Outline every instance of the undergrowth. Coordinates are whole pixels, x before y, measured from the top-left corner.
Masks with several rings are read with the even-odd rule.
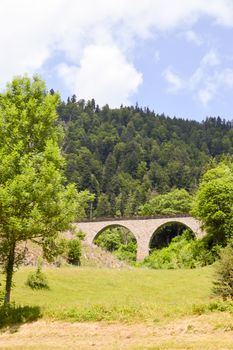
[[[192,309],[193,314],[199,315],[210,312],[228,312],[232,314],[233,314],[233,301],[228,301],[217,300],[213,301],[209,302],[211,303],[201,304],[193,304]]]
[[[181,236],[176,236],[167,247],[161,249],[157,249],[153,250],[151,254],[141,263],[136,265],[143,266],[155,269],[168,269],[187,268],[191,268],[202,267],[211,264],[215,261],[217,255],[216,250],[209,250],[206,245],[205,240],[196,240],[191,236],[189,231],[185,231]]]

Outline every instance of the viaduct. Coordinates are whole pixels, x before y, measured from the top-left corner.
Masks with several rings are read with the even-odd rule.
[[[137,243],[137,259],[138,261],[142,260],[149,255],[149,251],[150,243],[154,235],[158,229],[165,225],[169,223],[180,223],[190,229],[194,233],[197,238],[202,238],[204,234],[201,228],[201,223],[197,220],[190,216],[183,215],[170,217],[148,217],[146,218],[142,217],[126,218],[102,219],[98,219],[90,221],[84,221],[75,223],[77,229],[85,233],[85,242],[89,244],[93,244],[94,239],[102,232],[107,228],[118,227],[122,227],[126,228],[135,236]]]

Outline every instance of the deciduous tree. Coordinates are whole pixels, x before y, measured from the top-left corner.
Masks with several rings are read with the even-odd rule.
[[[183,189],[179,190],[180,189],[176,189],[172,191],[165,194],[155,195],[150,201],[143,205],[139,209],[139,214],[144,216],[151,215],[169,215],[176,214],[189,213],[191,209],[192,199],[191,195],[187,191]]]
[[[78,209],[82,208],[82,202],[86,200],[85,196],[77,194],[75,187],[71,184],[67,186],[64,185],[65,181],[63,174],[65,163],[59,148],[59,143],[62,138],[62,132],[57,122],[56,108],[60,98],[57,93],[51,94],[47,93],[44,82],[36,76],[31,79],[25,76],[16,78],[7,86],[5,91],[0,96],[0,260],[6,276],[5,293],[5,304],[10,303],[10,298],[14,268],[21,260],[23,254],[19,250],[19,244],[28,240],[32,240],[40,244],[45,248],[57,236],[58,232],[67,229],[71,221],[75,219]]]
[[[196,197],[193,211],[194,215],[202,221],[205,229],[211,239],[212,244],[219,243],[224,245],[228,239],[232,238],[233,232],[233,164],[229,161],[225,164],[223,163],[218,165],[212,169],[208,170],[204,175],[201,181]]]

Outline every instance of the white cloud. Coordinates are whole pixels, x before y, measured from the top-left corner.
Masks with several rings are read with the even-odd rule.
[[[183,34],[187,41],[191,42],[198,46],[200,46],[204,43],[203,42],[202,38],[198,34],[191,30],[189,30],[183,33]]]
[[[164,79],[168,82],[169,86],[169,91],[172,92],[177,92],[182,89],[183,89],[184,85],[184,83],[180,77],[179,76],[179,75],[173,72],[169,66],[163,73],[163,75]]]
[[[221,62],[220,58],[218,53],[212,49],[206,53],[202,58],[199,65],[189,79],[189,80],[188,84],[190,89],[193,90],[197,89],[198,85],[209,79],[209,76],[213,76],[213,71],[210,69],[214,69],[214,67],[219,65]],[[210,90],[212,89],[208,89],[208,91]]]
[[[55,6],[56,0],[49,1],[46,7],[46,12],[39,2],[32,2],[28,0],[12,1],[2,0],[0,3],[0,45],[1,49],[0,60],[0,81],[2,84],[11,79],[13,75],[22,74],[26,72],[30,74],[38,70],[51,55],[52,51],[51,47],[54,36],[53,28],[50,27],[50,18],[52,23],[53,14],[56,16]]]
[[[220,64],[220,59],[218,55],[214,50],[210,50],[207,54],[205,54],[201,61],[201,64],[205,66],[215,66]]]
[[[227,68],[223,68],[220,66],[221,60],[218,53],[213,50],[211,50],[205,54],[201,60],[199,65],[195,71],[188,77],[182,77],[172,71],[171,67],[169,67],[164,71],[163,75],[164,79],[168,82],[169,86],[168,90],[171,92],[187,91],[191,92],[194,98],[200,102],[203,106],[207,106],[211,100],[213,100],[219,91],[226,91],[226,89],[233,89],[233,69]]]
[[[42,0],[38,1],[26,0],[0,0],[0,86],[4,85],[6,81],[11,79],[13,75],[40,71],[48,60],[52,59],[58,52],[63,59],[60,63],[60,75],[64,81],[71,81],[76,94],[82,99],[81,93],[105,102],[110,90],[114,93],[119,93],[120,98],[111,99],[114,103],[122,98],[122,102],[129,101],[130,95],[135,92],[142,80],[141,74],[137,72],[132,62],[131,50],[138,41],[154,36],[163,31],[168,31],[178,27],[182,30],[184,26],[189,28],[202,16],[210,16],[217,24],[233,27],[233,2],[228,0],[140,0],[68,0]],[[167,77],[172,83],[174,88],[178,89],[181,83],[175,73],[167,71]],[[93,88],[93,80],[90,71],[97,76],[100,71],[104,79],[98,81],[99,89]],[[100,58],[95,61],[90,52],[93,47],[103,49],[102,55],[98,52]],[[189,39],[197,43],[198,39],[191,30],[188,35]],[[114,66],[122,69],[113,74]],[[104,58],[107,51],[108,57]],[[103,61],[106,65],[104,70]],[[112,80],[110,85],[110,76]]]
[[[109,104],[114,107],[118,107],[121,103],[126,104],[130,103],[129,98],[131,94],[135,93],[142,82],[142,74],[136,71],[132,64],[128,63],[117,47],[109,46],[103,46],[91,45],[85,48],[85,49],[79,65],[70,67],[65,64],[58,66],[59,75],[65,80],[67,87],[71,89],[71,91],[77,91],[79,96],[88,99],[93,96],[100,105]]]
[[[233,69],[226,68],[216,72],[208,77],[205,77],[207,81],[203,81],[203,87],[198,90],[200,91],[197,91],[197,96],[204,106],[205,106],[215,97],[219,90],[220,91],[224,91],[227,89],[233,89]]]
[[[198,91],[197,92],[197,97],[202,104],[203,106],[207,106],[209,102],[213,99],[216,93],[217,87],[217,83],[216,85],[214,81],[204,84],[206,85]]]

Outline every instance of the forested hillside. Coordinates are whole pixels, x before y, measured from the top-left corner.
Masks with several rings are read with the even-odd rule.
[[[226,154],[233,154],[233,122],[211,117],[200,123],[196,121],[178,119],[156,114],[147,108],[143,109],[136,106],[126,107],[122,106],[118,109],[110,109],[107,105],[100,109],[94,100],[85,102],[84,100],[76,101],[76,97],[72,96],[66,103],[62,102],[58,109],[59,118],[65,129],[65,140],[63,146],[63,151],[67,159],[67,176],[68,180],[76,183],[78,190],[88,189],[97,196],[95,200],[90,206],[88,215],[101,216],[127,216],[137,214],[138,207],[146,201],[155,193],[164,193],[173,188],[183,188],[192,193],[196,189],[201,174],[211,159]]]

